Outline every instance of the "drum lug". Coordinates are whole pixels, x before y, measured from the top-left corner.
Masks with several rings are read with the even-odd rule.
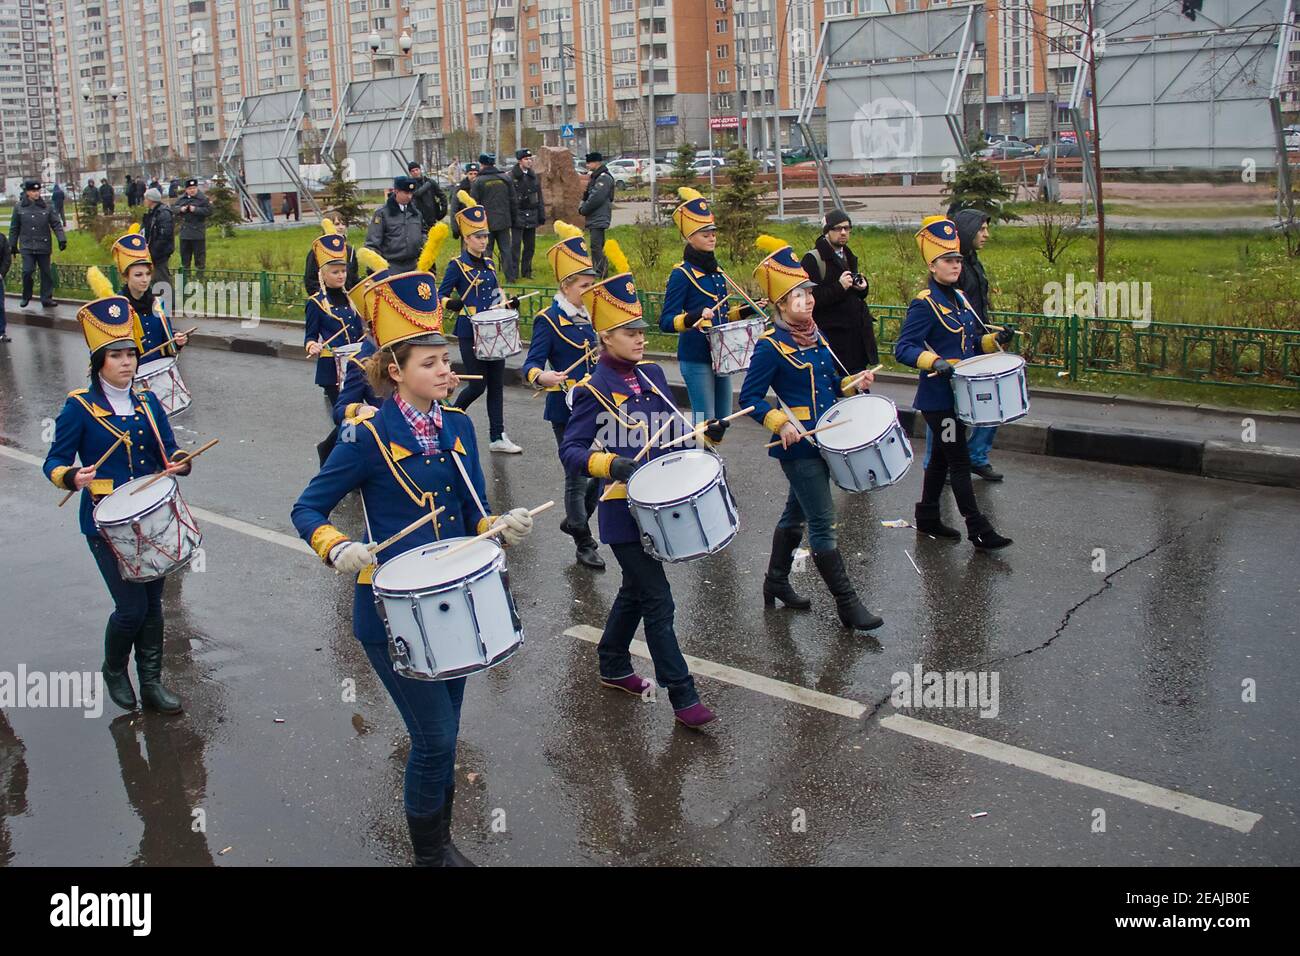
[[[474,631],[475,640],[480,652],[481,661],[485,666],[488,662],[488,650],[482,636],[481,627],[477,615],[472,590],[468,584],[463,589],[465,600],[469,610]]]
[[[410,606],[420,634],[420,639],[423,645],[432,670],[436,673],[438,669],[436,656],[428,640],[428,629],[423,617],[418,599],[411,599]]]

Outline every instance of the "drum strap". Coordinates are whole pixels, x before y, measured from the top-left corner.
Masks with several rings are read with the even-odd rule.
[[[686,417],[667,396],[663,394],[653,382],[643,373],[637,370],[637,375],[660,399],[666,403],[669,407],[686,426],[689,432],[695,429],[695,423]]]
[[[579,384],[588,389],[596,400],[610,415],[614,416],[623,427],[630,429],[639,429],[648,431],[648,423],[640,422],[630,418],[623,414],[610,398],[606,396],[587,379]]]
[[[344,334],[345,343],[352,344],[351,334],[348,330],[348,322],[337,314],[333,309],[328,300],[327,294],[322,290],[315,298],[317,303],[324,313],[338,323]]]
[[[696,281],[690,270],[680,263],[677,268],[697,290],[704,294],[713,298],[715,305],[726,301],[729,297],[725,287],[721,293],[713,291],[707,290]]]
[[[489,513],[479,498],[470,478],[460,459],[459,454],[453,450],[448,451],[479,511],[482,518],[490,517]],[[466,529],[466,533],[469,533],[469,529]]]

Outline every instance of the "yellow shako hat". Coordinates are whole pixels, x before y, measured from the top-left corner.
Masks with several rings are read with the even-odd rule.
[[[582,274],[597,275],[581,228],[558,219],[554,224],[554,229],[560,240],[547,250],[547,258],[553,270],[557,283],[561,284],[574,275]]]
[[[915,236],[921,254],[927,265],[942,255],[960,252],[960,243],[956,226],[951,220],[942,215],[934,215],[925,218]]]
[[[92,354],[104,348],[135,348],[138,353],[141,348],[141,328],[130,302],[122,295],[115,294],[109,281],[97,267],[90,267],[87,271],[88,284],[96,298],[81,307],[76,315],[85,339]]]
[[[314,241],[311,248],[317,268],[333,263],[340,263],[346,265],[349,257],[349,248],[344,234],[338,232],[331,220],[327,218],[321,220],[321,227],[324,233]]]
[[[366,293],[370,331],[380,349],[416,339],[421,345],[446,345],[446,339],[442,336],[443,313],[438,297],[436,276],[427,272],[410,272],[397,275],[389,275],[375,282]]]
[[[116,240],[110,250],[113,263],[119,274],[124,280],[128,268],[135,263],[143,262],[152,265],[152,261],[146,240],[140,232],[138,224],[133,226],[131,231]]]
[[[688,187],[680,187],[677,191],[679,199],[683,200],[673,212],[672,217],[683,238],[688,238],[695,233],[708,228],[717,229],[714,216],[706,198],[695,189]]]
[[[456,196],[463,206],[456,213],[455,217],[459,233],[462,238],[469,235],[488,229],[486,209],[475,201],[467,191],[461,189]]]
[[[357,249],[358,270],[369,269],[371,273],[362,277],[347,293],[354,309],[363,322],[369,324],[367,293],[379,282],[391,275],[387,262],[381,255],[368,247],[363,246]]]
[[[754,244],[759,250],[768,254],[753,271],[753,276],[765,297],[775,304],[794,289],[811,281],[791,247],[781,239],[767,235],[760,235]]]
[[[582,295],[584,306],[590,315],[593,327],[597,333],[608,331],[621,327],[646,328],[641,305],[627,258],[615,240],[607,240],[604,250],[609,265],[615,274],[595,285]]]

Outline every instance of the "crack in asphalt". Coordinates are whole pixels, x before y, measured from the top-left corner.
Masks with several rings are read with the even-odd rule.
[[[1072,623],[1077,612],[1090,602],[1112,588],[1114,578],[1184,537],[1211,513],[1208,508],[1177,532],[1144,552],[1131,558],[1104,576],[1101,586],[1086,595],[1066,610],[1053,634],[1039,645],[982,662],[975,669],[980,670],[1040,651],[1052,645]],[[715,823],[692,828],[696,832],[718,832],[745,817],[750,809],[768,803],[772,796],[791,782],[791,776],[788,772],[764,789],[735,804]],[[811,766],[819,763],[855,735],[866,732],[877,713],[892,698],[892,690],[870,705],[864,715],[853,722],[851,728],[838,735],[797,767],[796,772],[801,773]],[[686,835],[666,841],[624,861],[632,864],[657,857],[686,841]]]

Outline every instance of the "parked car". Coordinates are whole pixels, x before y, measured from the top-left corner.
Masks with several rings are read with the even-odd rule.
[[[705,158],[697,158],[692,164],[692,168],[698,173],[702,173],[707,174],[710,167],[717,169],[724,168],[726,164],[721,158],[713,157],[707,157]]]
[[[1288,150],[1296,149],[1300,149],[1300,126],[1289,126],[1283,129],[1284,141]]]
[[[654,176],[657,181],[661,182],[673,175],[674,169],[673,164],[665,162],[659,162],[654,164]],[[637,178],[640,182],[647,183],[650,181],[651,171],[651,164],[647,161],[639,173]]]
[[[1077,142],[1073,141],[1064,141],[1042,147],[1036,154],[1045,159],[1051,157],[1058,159],[1067,158],[1077,158],[1082,155]]]
[[[610,174],[620,186],[628,184],[638,177],[640,169],[640,160],[623,158],[608,161],[606,166]]]
[[[1032,156],[1035,152],[1035,146],[1019,141],[1007,140],[989,146],[977,152],[978,157],[988,159],[1007,160],[1024,158]]]

